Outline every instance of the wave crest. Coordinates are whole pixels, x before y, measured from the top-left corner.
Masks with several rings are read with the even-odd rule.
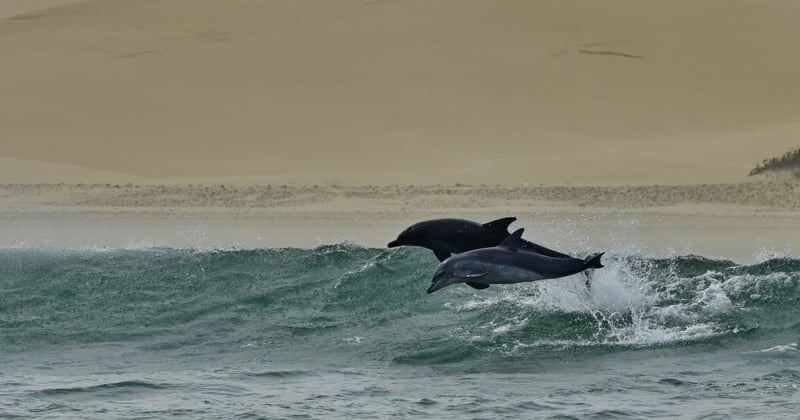
[[[441,364],[481,358],[497,352],[512,356],[590,347],[612,349],[706,342],[795,329],[798,312],[794,303],[800,290],[800,259],[778,258],[747,266],[695,256],[654,259],[641,256],[610,255],[604,268],[593,272],[590,290],[581,275],[539,282],[493,287],[483,291],[454,286],[432,295],[424,294],[437,261],[426,251],[414,249],[369,249],[350,244],[335,244],[312,249],[204,250],[91,250],[69,251],[26,249],[0,250],[2,298],[0,320],[6,339],[0,346],[12,350],[49,344],[134,341],[143,352],[213,351],[232,348],[248,351],[269,348],[272,355],[293,358],[298,346],[314,348],[329,357],[355,351],[367,358],[405,363]]]

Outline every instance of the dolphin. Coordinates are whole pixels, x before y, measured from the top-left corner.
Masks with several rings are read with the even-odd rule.
[[[521,252],[523,243],[521,237],[524,229],[518,229],[497,246],[469,251],[450,257],[438,266],[432,279],[432,285],[426,290],[429,294],[451,284],[464,283],[476,289],[486,289],[491,284],[503,284],[534,281],[562,277],[578,273],[591,268],[602,268],[601,260],[603,252],[589,257],[584,260],[573,258],[555,258],[531,252]]]
[[[477,249],[497,246],[504,240],[509,237],[508,227],[517,217],[506,217],[482,224],[468,220],[448,218],[428,220],[417,223],[409,227],[399,234],[398,238],[387,244],[389,248],[405,245],[425,247],[432,250],[440,262],[455,254]],[[554,258],[571,258],[570,256],[522,239],[520,248],[526,251],[534,252]]]

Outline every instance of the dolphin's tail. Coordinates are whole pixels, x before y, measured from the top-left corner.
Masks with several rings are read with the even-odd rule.
[[[585,260],[586,268],[600,268],[604,267],[601,262],[601,257],[605,254],[602,252],[595,255],[587,257]]]

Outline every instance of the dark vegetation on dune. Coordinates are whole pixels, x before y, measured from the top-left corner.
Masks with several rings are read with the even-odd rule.
[[[750,171],[749,175],[754,175],[769,171],[793,171],[794,175],[800,178],[800,147],[788,151],[781,156],[763,160],[763,161]]]

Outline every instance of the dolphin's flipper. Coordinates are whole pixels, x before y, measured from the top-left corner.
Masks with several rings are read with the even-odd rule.
[[[445,260],[451,256],[451,253],[447,251],[440,249],[433,249],[433,251],[438,260],[441,262]]]
[[[508,233],[508,226],[515,221],[516,221],[516,217],[507,217],[484,223],[482,226],[485,230],[490,231],[496,231],[504,233]]]
[[[482,290],[487,288],[490,286],[487,284],[478,283],[470,282],[466,282],[467,285],[475,289]]]
[[[510,235],[502,242],[497,246],[501,247],[506,248],[510,250],[517,250],[522,248],[522,241],[521,237],[525,229],[521,228]]]

